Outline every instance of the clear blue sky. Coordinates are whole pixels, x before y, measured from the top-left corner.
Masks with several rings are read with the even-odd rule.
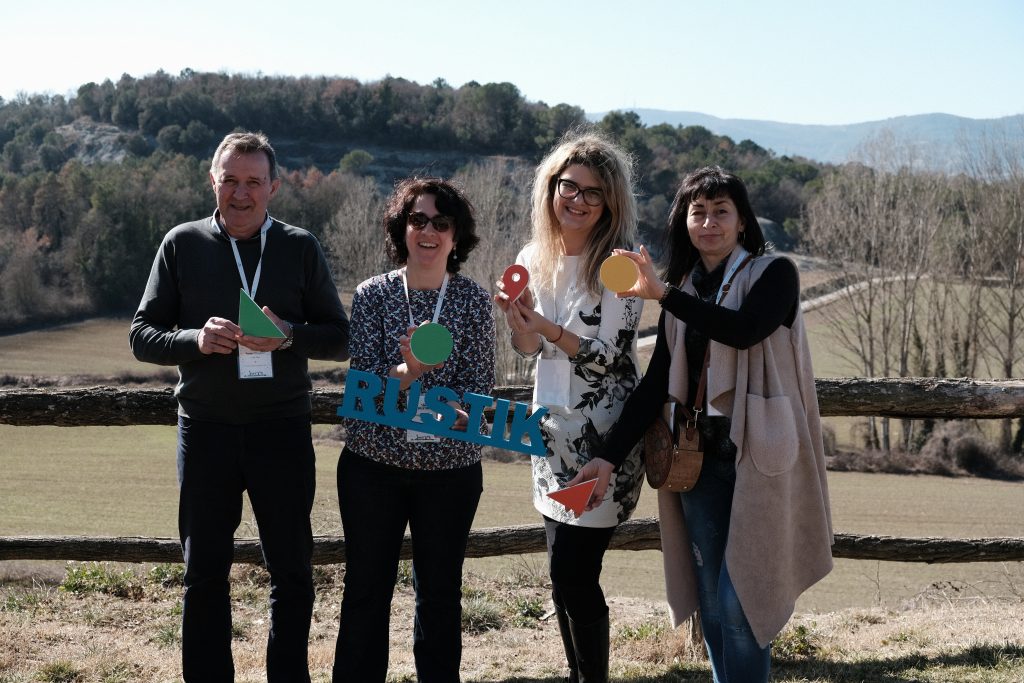
[[[706,1],[581,0],[567,3],[538,0],[454,1],[365,0],[321,2],[252,0],[233,3],[191,0],[155,3],[118,0],[17,0],[5,4],[0,39],[0,98],[10,99],[20,92],[67,94],[85,82],[119,78],[123,72],[138,77],[161,69],[175,75],[183,69],[237,73],[346,76],[369,82],[390,75],[428,84],[440,76],[456,87],[469,81],[514,83],[529,100],[579,105],[589,112],[631,107],[696,111],[716,116],[802,123],[840,124],[935,112],[987,119],[1024,112],[1024,1],[1020,0],[736,0],[726,3]]]

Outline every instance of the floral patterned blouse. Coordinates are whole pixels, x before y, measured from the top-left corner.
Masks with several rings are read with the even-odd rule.
[[[402,363],[398,340],[408,329],[410,307],[414,321],[432,320],[440,290],[409,290],[408,305],[400,269],[375,276],[361,283],[355,291],[351,310],[350,337],[351,368],[374,374],[386,381],[390,367]],[[444,366],[426,373],[418,379],[424,393],[433,386],[446,386],[461,395],[469,392],[491,396],[494,382],[495,328],[490,294],[472,280],[457,273],[450,277],[438,322],[452,332],[454,348]],[[406,430],[356,419],[346,419],[347,447],[367,459],[409,469],[426,470],[446,470],[472,465],[480,460],[481,446],[444,437],[434,443],[409,443]]]
[[[610,527],[629,519],[639,498],[644,472],[640,444],[635,445],[615,474],[602,505],[577,517],[545,494],[563,486],[592,458],[595,449],[618,418],[628,395],[640,380],[635,339],[644,300],[636,298],[616,298],[615,294],[604,289],[599,297],[589,293],[579,269],[581,257],[563,256],[555,281],[554,291],[533,289],[535,310],[580,337],[579,352],[572,358],[543,338],[541,350],[533,355],[543,360],[568,361],[568,365],[550,364],[537,372],[541,382],[546,381],[542,374],[563,367],[568,373],[567,405],[543,404],[549,411],[540,424],[547,453],[546,457],[532,456],[533,500],[535,508],[544,515],[557,521],[588,527]],[[529,270],[533,246],[529,245],[520,252],[517,261]],[[535,380],[534,404],[539,404],[540,383]]]

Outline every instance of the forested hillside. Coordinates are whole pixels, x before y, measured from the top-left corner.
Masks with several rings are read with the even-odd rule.
[[[213,210],[207,172],[214,145],[233,128],[263,129],[281,152],[284,182],[271,207],[276,217],[312,230],[321,240],[343,291],[386,266],[378,228],[382,202],[395,178],[415,173],[450,175],[463,184],[477,209],[485,246],[467,265],[467,275],[491,283],[529,236],[529,185],[535,163],[566,129],[583,123],[583,110],[571,105],[527,102],[512,83],[467,84],[455,89],[440,79],[426,86],[395,77],[365,84],[349,79],[247,76],[186,72],[81,85],[74,97],[26,95],[0,105],[0,331],[105,312],[130,313],[138,303],[156,247],[168,228]],[[865,163],[828,166],[777,155],[748,140],[735,141],[698,126],[644,125],[636,113],[610,112],[595,124],[631,152],[637,161],[641,241],[656,251],[674,190],[684,174],[710,162],[735,171],[746,181],[757,214],[776,223],[769,237],[785,248],[794,243],[829,263],[845,285],[841,303],[822,312],[831,336],[828,343],[862,376],[956,375],[1017,378],[1024,356],[1024,167],[1023,135],[960,145],[963,173],[945,175],[923,167],[914,142],[887,135],[876,140]],[[864,442],[887,453],[895,441],[886,422],[871,422]],[[1002,452],[1024,449],[1024,428],[1013,436],[1008,419],[999,431]],[[898,440],[911,451],[930,431],[905,422]]]
[[[418,172],[449,174],[499,156],[510,167],[531,167],[565,130],[584,122],[584,112],[577,106],[526,101],[512,83],[467,84],[455,89],[440,79],[426,86],[395,77],[368,83],[338,78],[292,78],[185,72],[177,76],[162,73],[82,85],[75,96],[24,95],[0,105],[0,328],[103,311],[128,311],[136,304],[154,251],[164,232],[176,223],[208,213],[213,206],[205,175],[214,146],[226,133],[238,128],[264,130],[278,147],[285,170],[285,189],[271,208],[277,216],[323,235],[346,199],[343,187],[360,176],[371,176],[383,192],[397,177]],[[710,162],[738,171],[749,184],[759,214],[792,228],[822,167],[802,160],[779,157],[751,142],[716,136],[701,127],[644,126],[634,113],[610,112],[598,125],[630,150],[638,162],[643,231],[647,236],[659,231],[681,175]],[[528,194],[522,173],[514,174],[519,184],[506,192]]]

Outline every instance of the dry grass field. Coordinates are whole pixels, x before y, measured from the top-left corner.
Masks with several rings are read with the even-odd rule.
[[[180,645],[180,569],[165,564],[136,575],[110,565],[71,565],[61,586],[0,584],[0,683],[99,681],[106,683],[153,683],[177,680]],[[892,683],[897,681],[1019,683],[1024,675],[1024,625],[1019,602],[926,603],[911,610],[872,608],[795,616],[773,645],[773,681],[789,683],[862,681]],[[464,588],[464,650],[462,677],[465,682],[550,683],[564,680],[564,664],[543,576],[526,564],[494,581],[469,573]],[[711,680],[707,664],[681,630],[670,630],[659,605],[635,598],[613,597],[609,601],[612,624],[611,679],[621,683],[662,683]],[[263,656],[267,629],[267,580],[261,569],[240,568],[233,574],[233,649],[238,682],[264,681]],[[310,639],[310,663],[313,682],[329,682],[343,569],[331,568],[317,572],[317,596]],[[415,681],[411,652],[412,593],[406,566],[398,581],[392,612],[390,682]]]

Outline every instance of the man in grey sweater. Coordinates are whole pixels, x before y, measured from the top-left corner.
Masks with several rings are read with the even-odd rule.
[[[311,439],[308,358],[347,360],[348,321],[319,242],[307,231],[270,218],[266,207],[280,186],[275,152],[263,134],[231,133],[216,149],[209,176],[218,204],[213,216],[174,227],[163,239],[128,337],[134,354],[139,361],[178,366],[178,430],[179,530],[185,562],[182,639],[183,678],[187,681],[233,681],[229,576],[233,553],[233,536],[241,520],[243,490],[249,494],[271,583],[271,624],[267,650],[268,681],[308,681],[307,644],[313,604],[311,511],[315,492],[315,458]],[[252,297],[281,332],[281,337],[247,336],[238,325],[239,288]]]

